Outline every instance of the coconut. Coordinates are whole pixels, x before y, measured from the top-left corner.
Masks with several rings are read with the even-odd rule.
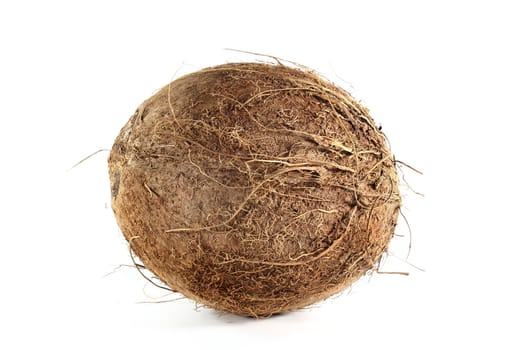
[[[230,63],[201,70],[177,79],[143,102],[118,135],[109,156],[109,170],[112,194],[112,206],[118,223],[133,252],[151,272],[172,289],[197,302],[219,310],[240,315],[263,317],[305,307],[340,292],[376,266],[393,235],[401,203],[395,161],[382,132],[370,117],[368,110],[346,92],[310,71],[281,64],[251,63]]]

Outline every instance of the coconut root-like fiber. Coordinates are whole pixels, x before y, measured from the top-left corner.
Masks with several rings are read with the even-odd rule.
[[[313,73],[279,64],[247,63],[231,63],[202,70],[176,79],[142,104],[121,131],[111,151],[109,162],[113,209],[119,225],[131,248],[147,268],[171,288],[198,302],[223,311],[255,317],[263,317],[307,306],[342,290],[375,266],[392,238],[401,203],[394,160],[383,135],[364,108],[345,91],[325,81]]]

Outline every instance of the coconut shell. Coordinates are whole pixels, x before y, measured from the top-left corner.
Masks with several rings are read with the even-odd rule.
[[[376,266],[393,235],[401,203],[395,163],[384,136],[369,115],[368,111],[346,92],[311,72],[279,64],[247,63],[231,63],[205,69],[182,77],[170,83],[142,104],[120,132],[110,153],[109,164],[113,209],[118,223],[133,252],[147,268],[172,289],[198,302],[218,310],[246,316],[263,317],[305,307],[341,291]]]

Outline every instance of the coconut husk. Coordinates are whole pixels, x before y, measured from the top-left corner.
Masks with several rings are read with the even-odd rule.
[[[311,72],[280,64],[250,63],[232,63],[201,70],[173,81],[142,103],[115,140],[109,159],[113,209],[118,223],[131,248],[145,266],[169,287],[198,302],[216,309],[240,315],[263,317],[305,307],[343,290],[376,265],[393,235],[401,203],[394,159],[383,134],[369,115],[368,110],[346,92]]]

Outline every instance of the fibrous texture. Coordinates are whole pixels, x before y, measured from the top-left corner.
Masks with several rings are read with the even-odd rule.
[[[112,204],[118,223],[131,248],[147,268],[171,288],[196,301],[219,310],[247,316],[262,317],[304,307],[339,292],[375,266],[393,235],[401,203],[395,163],[384,136],[364,108],[346,92],[311,72],[279,64],[249,63],[231,63],[202,70],[182,77],[172,82],[142,104],[121,131],[114,144],[109,158]]]

